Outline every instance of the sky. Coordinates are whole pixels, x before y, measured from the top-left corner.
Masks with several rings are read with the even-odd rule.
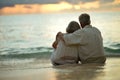
[[[120,11],[120,0],[0,0],[0,15],[3,14],[23,14],[38,13],[50,13],[59,12],[74,11]]]

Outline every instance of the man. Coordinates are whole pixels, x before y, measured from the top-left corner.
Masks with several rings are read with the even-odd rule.
[[[79,17],[79,21],[81,25],[81,26],[83,29],[78,30],[73,33],[62,36],[64,35],[60,32],[61,33],[57,33],[59,34],[59,38],[64,41],[66,45],[77,45],[79,46],[78,51],[79,51],[79,55],[78,56],[82,64],[83,63],[105,63],[106,59],[105,54],[104,56],[103,41],[101,34],[101,32],[96,28],[89,24],[91,24],[90,16],[88,14],[84,13],[85,14],[81,14]]]

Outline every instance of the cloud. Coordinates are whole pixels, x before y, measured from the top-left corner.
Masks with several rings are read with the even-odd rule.
[[[116,10],[120,10],[120,0],[111,0],[111,2],[109,2],[101,4],[101,9]]]
[[[102,4],[105,3],[103,4],[109,3],[115,1],[113,0],[99,0],[101,4],[102,2]]]
[[[2,7],[0,10],[0,14],[13,14],[20,13],[18,14],[31,13],[43,13],[54,12],[69,11],[77,10],[79,11],[90,10],[88,11],[93,10],[97,10],[95,11],[102,10],[120,10],[120,0],[23,0],[25,1],[21,0],[11,0],[11,2],[9,1],[10,2],[5,2],[9,0],[6,0],[2,1],[4,2],[0,2],[0,4],[3,3],[4,3],[4,6],[7,5],[6,7]],[[9,7],[8,5],[9,3]],[[16,2],[13,2],[14,1]]]
[[[17,4],[50,4],[57,3],[61,0],[1,0],[0,3],[0,8],[5,7],[13,6]]]
[[[72,9],[73,6],[69,3],[67,2],[61,1],[63,2],[60,2],[56,4],[18,4],[12,7],[5,7],[0,10],[0,13],[3,14],[8,14],[23,13],[43,13],[54,12],[58,12],[64,10],[68,10]]]
[[[96,1],[97,0],[63,0],[72,4],[78,4],[79,2],[83,2],[83,3]]]
[[[56,4],[62,1],[63,1],[73,4],[78,4],[80,2],[84,3],[91,2],[98,1],[102,3],[114,2],[113,1],[115,0],[1,0],[0,3],[0,8],[13,6],[17,4]],[[118,0],[118,1],[119,1],[120,0]]]
[[[102,4],[108,6],[119,5],[120,4],[120,0],[112,0],[111,2],[104,3]]]
[[[116,0],[112,2],[112,5],[119,5],[120,4],[120,0]]]
[[[79,3],[80,7],[81,8],[88,9],[95,8],[99,8],[100,6],[100,2],[98,1],[93,1],[91,2],[83,3]]]
[[[88,9],[92,9],[93,8],[94,9],[99,8],[100,4],[99,6],[99,1],[94,1],[90,2],[92,1],[88,2],[84,3],[85,2],[80,2],[76,4],[74,4],[74,5],[70,3],[65,1],[61,1],[61,2],[53,4],[17,4],[12,7],[5,7],[0,10],[0,13],[3,14],[9,14],[24,13],[42,13],[55,12],[66,11],[77,10]]]

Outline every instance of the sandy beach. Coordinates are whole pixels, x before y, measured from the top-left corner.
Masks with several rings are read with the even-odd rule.
[[[113,58],[108,57],[110,58],[107,58],[107,61],[105,65],[97,64],[91,64],[75,65],[64,65],[55,67],[51,66],[52,67],[47,67],[39,69],[40,68],[36,69],[28,69],[18,70],[20,69],[14,70],[1,70],[0,73],[0,80],[120,80],[120,66],[119,62],[120,64],[120,60],[119,56],[118,58],[113,57]]]

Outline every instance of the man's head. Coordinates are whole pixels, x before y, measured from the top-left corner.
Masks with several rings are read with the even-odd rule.
[[[87,25],[90,25],[91,22],[89,14],[84,13],[79,16],[79,21],[81,25],[82,29],[83,28]]]

